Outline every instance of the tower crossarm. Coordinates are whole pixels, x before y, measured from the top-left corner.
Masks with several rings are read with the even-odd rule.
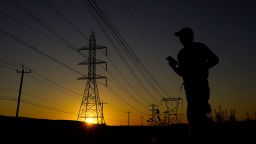
[[[107,47],[106,46],[96,45],[95,49],[107,49]],[[79,49],[78,50],[78,51],[85,50],[89,50],[90,48],[86,46],[83,47]]]
[[[87,75],[85,75],[77,79],[78,80],[92,79]],[[93,78],[96,79],[103,79],[108,77],[97,75]]]
[[[108,62],[101,60],[95,60],[97,61],[93,62],[93,64],[103,64],[104,62],[104,64]],[[88,65],[90,63],[88,61],[85,61],[78,63],[78,65]]]
[[[162,98],[162,101],[182,101],[183,99],[179,97],[171,97],[167,98]]]

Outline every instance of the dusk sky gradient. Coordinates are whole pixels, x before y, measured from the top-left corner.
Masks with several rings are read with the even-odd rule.
[[[252,0],[217,0],[213,1],[195,0],[96,0],[113,24],[154,78],[169,95],[160,92],[161,96],[154,90],[140,73],[133,66],[132,68],[146,89],[141,86],[129,70],[88,11],[81,0],[49,0],[50,4],[63,14],[75,27],[87,37],[86,39],[42,0],[16,0],[34,16],[37,21],[20,9],[10,0],[1,0],[0,5],[0,82],[0,105],[0,115],[15,116],[17,102],[3,99],[17,99],[20,79],[20,74],[16,73],[16,69],[20,69],[22,63],[33,72],[25,75],[22,98],[25,103],[21,103],[20,116],[38,118],[76,120],[86,81],[76,79],[82,76],[76,72],[87,74],[87,66],[77,64],[85,59],[75,51],[60,44],[62,40],[46,28],[49,28],[73,45],[77,49],[88,45],[88,41],[91,31],[95,32],[97,43],[108,47],[108,56],[104,55],[104,51],[97,51],[97,58],[108,62],[108,73],[104,69],[104,65],[97,67],[97,73],[108,77],[108,87],[104,87],[105,81],[100,79],[98,85],[101,99],[105,102],[104,111],[106,123],[112,125],[127,125],[127,111],[131,112],[130,119],[133,125],[141,124],[141,116],[145,124],[149,117],[151,104],[158,104],[163,110],[165,105],[161,104],[161,97],[172,97],[179,96],[185,100],[180,108],[180,113],[186,114],[186,103],[184,89],[179,90],[183,80],[173,72],[165,58],[170,55],[175,58],[182,46],[177,37],[173,36],[175,32],[186,26],[191,27],[195,34],[195,41],[204,43],[220,58],[220,63],[210,70],[209,80],[211,91],[210,103],[214,109],[220,105],[225,110],[235,109],[238,118],[245,119],[247,111],[253,119],[256,111],[256,86],[256,56],[256,50],[255,46],[256,38],[256,2]],[[6,31],[11,34],[75,70],[71,70],[34,51],[23,44],[7,35]],[[6,60],[18,63],[16,66],[8,64]],[[132,65],[130,59],[126,57],[127,62]],[[51,38],[46,37],[40,33],[47,35]],[[124,51],[120,48],[121,52],[125,55]]]

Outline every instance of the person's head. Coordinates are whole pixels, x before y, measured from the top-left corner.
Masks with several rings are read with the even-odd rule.
[[[188,45],[192,43],[194,38],[194,33],[192,29],[188,27],[185,27],[180,30],[181,31],[175,32],[175,36],[179,37],[179,38],[181,42],[184,46]]]

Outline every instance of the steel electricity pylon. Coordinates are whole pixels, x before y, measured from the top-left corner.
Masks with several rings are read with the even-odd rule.
[[[148,120],[147,120],[150,126],[158,126],[159,125],[161,121],[159,107],[158,105],[153,104],[149,106],[151,106],[150,112],[151,110],[152,115],[151,113],[151,118]]]
[[[166,111],[164,111],[163,125],[169,126],[170,124],[179,123],[179,117],[177,116],[181,116],[184,114],[178,114],[179,106],[181,103],[182,105],[183,99],[179,97],[170,97],[168,98],[162,98],[161,101],[164,102],[164,103],[166,107]]]
[[[83,62],[79,63],[79,65],[88,65],[88,74],[77,79],[80,80],[87,80],[83,96],[78,115],[77,120],[87,122],[91,122],[99,124],[104,124],[103,105],[102,101],[100,99],[96,80],[99,79],[106,79],[106,77],[105,76],[101,76],[96,74],[96,65],[99,64],[106,64],[106,69],[108,64],[104,61],[96,59],[96,50],[99,49],[106,49],[106,47],[97,45],[96,42],[95,36],[93,31],[92,30],[89,40],[89,47],[84,47],[80,49],[79,50],[79,51],[84,50],[88,50],[89,55],[87,60]]]

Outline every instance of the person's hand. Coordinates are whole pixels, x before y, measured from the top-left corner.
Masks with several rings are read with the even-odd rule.
[[[166,58],[169,63],[170,66],[175,67],[177,65],[177,61],[173,58],[170,56],[169,56]]]

